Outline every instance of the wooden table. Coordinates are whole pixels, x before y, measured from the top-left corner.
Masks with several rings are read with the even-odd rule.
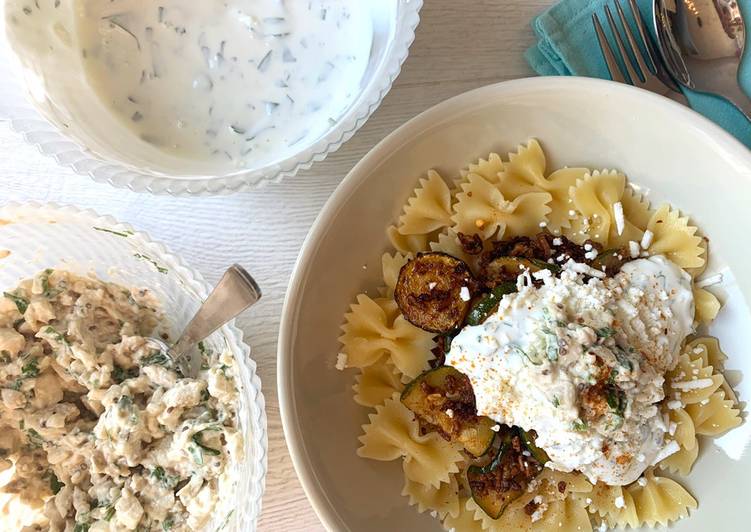
[[[288,280],[302,242],[321,207],[344,175],[369,149],[406,120],[449,97],[483,85],[533,74],[521,56],[533,40],[529,20],[553,2],[549,0],[425,0],[415,43],[394,88],[366,125],[340,150],[307,172],[254,192],[214,198],[176,198],[138,194],[95,183],[55,164],[0,123],[0,201],[36,201],[74,204],[108,214],[148,232],[156,240],[164,243],[183,257],[213,283],[228,264],[238,262],[248,267],[264,289],[264,300],[239,321],[257,361],[267,405],[269,450],[266,490],[258,529],[286,531],[323,529],[298,482],[284,439],[279,412],[276,383],[276,350],[280,312]]]

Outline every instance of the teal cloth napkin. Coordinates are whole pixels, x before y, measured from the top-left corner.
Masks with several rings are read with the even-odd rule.
[[[531,67],[540,75],[571,75],[611,79],[598,44],[592,24],[592,12],[597,13],[607,35],[610,35],[603,8],[608,2],[613,10],[612,0],[562,0],[532,20],[532,27],[539,42],[526,51],[525,58]],[[731,104],[724,99],[682,88],[692,108],[718,124],[732,134],[751,149],[751,123]],[[740,84],[751,95],[751,49],[748,41],[739,76]],[[651,8],[653,0],[637,0],[648,29],[653,33]],[[747,28],[747,41],[751,40],[751,0],[740,0],[739,3],[745,16]],[[625,12],[630,17],[630,11],[624,1]]]

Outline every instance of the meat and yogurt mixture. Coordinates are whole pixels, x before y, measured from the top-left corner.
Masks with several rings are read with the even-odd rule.
[[[40,508],[38,521],[27,529],[78,532],[112,530],[196,530],[207,524],[221,495],[233,492],[232,466],[242,460],[243,438],[238,429],[236,371],[231,353],[214,353],[202,346],[204,362],[199,378],[184,378],[173,370],[168,359],[145,340],[147,336],[161,333],[162,318],[157,301],[149,290],[135,290],[62,271],[47,270],[0,296],[0,471],[15,470],[2,491],[19,495],[30,506]]]
[[[580,470],[593,482],[600,481],[613,485],[625,485],[634,481],[651,465],[677,449],[677,444],[671,441],[669,423],[657,405],[664,397],[663,374],[676,365],[681,344],[693,328],[694,308],[690,276],[662,255],[628,261],[613,278],[584,264],[568,261],[557,277],[546,269],[518,276],[517,290],[502,297],[497,310],[479,325],[465,327],[453,340],[445,361],[469,377],[476,396],[478,413],[502,423],[537,432],[537,445],[546,451],[552,468],[565,471]]]

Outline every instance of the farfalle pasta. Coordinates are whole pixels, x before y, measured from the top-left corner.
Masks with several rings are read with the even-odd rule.
[[[405,476],[408,480],[429,487],[439,488],[441,483],[450,483],[451,475],[458,472],[458,464],[464,459],[456,445],[448,442],[435,432],[423,434],[411,411],[400,402],[398,393],[376,408],[376,413],[369,416],[371,422],[363,427],[364,433],[360,438],[361,445],[357,451],[359,456],[376,460],[387,461],[404,458],[403,464]]]
[[[393,249],[382,255],[383,280],[378,299],[360,293],[343,321],[338,369],[355,369],[354,401],[370,410],[357,454],[375,460],[402,460],[404,480],[402,493],[407,503],[440,519],[446,531],[569,530],[663,526],[688,516],[698,503],[679,481],[661,475],[689,475],[708,437],[721,435],[742,423],[741,405],[723,373],[726,358],[716,338],[694,335],[718,316],[722,304],[706,286],[714,283],[706,274],[708,242],[686,216],[667,203],[653,210],[648,199],[620,171],[580,167],[550,168],[541,144],[533,138],[505,157],[492,153],[469,164],[452,183],[433,170],[423,176],[396,223],[386,230]],[[514,379],[542,364],[559,364],[567,356],[557,339],[565,335],[567,349],[586,336],[602,370],[580,385],[576,405],[579,415],[565,431],[591,433],[606,418],[615,431],[644,400],[659,426],[665,444],[658,452],[626,458],[640,474],[609,483],[589,466],[562,468],[558,452],[545,437],[546,428],[494,421],[487,412],[510,392],[482,386],[477,368],[484,339],[508,324],[509,334],[532,329],[530,323],[512,324],[515,308],[534,309],[534,303],[507,304],[521,293],[536,294],[567,279],[567,290],[586,290],[596,303],[591,315],[624,314],[600,327],[564,322],[554,307],[541,314],[540,339],[526,347],[517,345],[508,351],[518,358]],[[649,298],[645,286],[631,291],[625,283],[638,263],[670,274],[655,285],[671,283],[681,290]],[[669,314],[689,324],[676,341],[668,335],[675,323],[663,320],[652,327],[618,321],[657,319],[659,305],[673,305],[673,301],[684,301],[685,312],[671,306]],[[635,371],[649,372],[641,399],[628,395],[624,379]],[[614,294],[631,294],[629,302],[609,311],[598,286],[611,286]],[[639,334],[655,336],[646,355],[618,343]],[[563,398],[553,396],[547,408],[558,409]],[[495,353],[488,361],[512,356]],[[466,341],[474,350],[460,351]],[[491,319],[494,327],[479,329]]]

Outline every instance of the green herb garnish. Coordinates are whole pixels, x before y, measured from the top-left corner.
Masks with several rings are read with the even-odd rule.
[[[114,516],[116,512],[114,505],[109,505],[111,506],[108,506],[107,510],[102,518],[106,521],[110,521]]]
[[[93,227],[93,229],[97,231],[109,233],[118,236],[126,238],[135,234],[131,231],[117,231],[105,228],[99,227]]]
[[[165,531],[171,530],[174,524],[174,521],[172,517],[167,517],[162,523],[162,529]]]
[[[28,308],[29,304],[29,300],[17,295],[6,292],[3,292],[3,296],[9,299],[15,303],[17,309],[20,314],[24,314]]]
[[[76,523],[75,528],[74,526],[73,532],[88,532],[89,528],[90,528],[90,524],[86,523]]]
[[[26,378],[32,378],[38,376],[39,374],[38,360],[35,358],[30,358],[22,367],[22,375]]]
[[[588,428],[588,424],[584,421],[577,419],[572,422],[572,429],[576,431],[581,432],[586,431]]]
[[[203,458],[203,454],[201,448],[194,444],[188,444],[188,450],[194,460],[196,464],[201,465],[204,463]]]
[[[53,494],[57,494],[65,485],[64,483],[60,482],[56,475],[51,471],[49,472],[50,480],[50,488]]]
[[[57,341],[65,345],[69,345],[69,343],[62,333],[61,333],[53,327],[49,326],[44,329],[44,333],[49,335],[53,337]]]
[[[165,366],[169,365],[171,361],[165,354],[160,351],[156,351],[151,354],[147,356],[142,358],[140,362],[142,366],[154,365],[158,365]]]
[[[623,391],[614,386],[610,386],[606,391],[606,398],[608,405],[615,414],[622,417],[627,405],[627,399]]]
[[[603,327],[595,330],[596,335],[600,338],[609,338],[614,336],[616,332],[613,328],[609,327]]]
[[[145,260],[153,264],[157,271],[164,274],[168,273],[168,269],[159,265],[155,260],[146,255],[145,255],[137,253],[133,256],[139,259]]]
[[[33,448],[41,448],[45,442],[41,435],[33,428],[29,428],[26,432],[28,441],[29,441],[29,445]]]
[[[139,372],[138,368],[123,369],[123,368],[117,365],[114,365],[112,373],[112,377],[115,382],[119,384],[125,380],[130,378],[134,378],[138,376]]]
[[[202,442],[202,436],[205,431],[210,430],[219,430],[215,428],[213,429],[205,429],[196,433],[192,437],[192,441],[198,446],[205,452],[210,455],[219,455],[222,453],[218,450],[207,446]]]

